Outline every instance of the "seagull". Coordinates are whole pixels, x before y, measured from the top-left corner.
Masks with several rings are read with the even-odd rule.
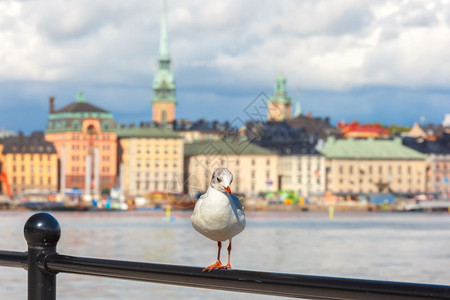
[[[230,260],[232,238],[244,230],[246,223],[244,211],[243,207],[239,199],[231,193],[230,186],[233,179],[232,173],[226,168],[221,168],[214,170],[209,187],[206,193],[201,196],[196,202],[191,219],[192,224],[196,231],[208,238],[218,243],[218,248],[217,261],[213,264],[203,269],[203,272],[209,272],[215,269],[231,269]],[[228,251],[228,263],[223,266],[220,260],[220,254],[223,241],[229,240]]]

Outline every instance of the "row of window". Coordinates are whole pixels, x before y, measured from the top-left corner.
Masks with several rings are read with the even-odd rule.
[[[26,182],[26,177],[24,176],[19,177],[17,176],[13,176],[12,179],[12,184],[25,184]],[[30,184],[35,184],[39,183],[40,184],[44,184],[44,182],[45,178],[41,176],[39,177],[35,177],[33,176],[29,178],[30,180]],[[49,176],[45,179],[47,179],[47,184],[51,184],[52,183],[52,179],[51,176]]]
[[[73,135],[72,138],[72,140],[82,140],[92,139],[92,135]],[[111,136],[109,135],[102,135],[96,134],[95,136],[95,140],[102,140],[107,141],[111,140]],[[94,133],[93,131],[90,132]],[[88,132],[89,134],[89,131]]]
[[[136,189],[139,190],[144,189],[142,190],[149,191],[150,189],[154,190],[158,190],[173,191],[177,189],[177,183],[174,181],[169,181],[165,180],[161,181],[152,181],[148,180],[144,181],[138,181],[140,180],[136,181]]]
[[[169,167],[169,162],[166,158],[164,161],[161,165],[159,159],[155,159],[154,162],[154,167],[156,168],[160,168],[158,167],[162,166],[165,168]],[[137,159],[136,167],[139,168],[143,167],[148,168],[152,167],[151,166],[151,164],[150,160],[146,160],[145,164],[141,163],[140,159]],[[176,168],[178,165],[178,160],[173,160],[172,164],[173,168]]]
[[[36,155],[29,155],[30,161],[34,161],[35,156],[37,156],[39,161],[41,161],[45,160],[50,161],[52,156],[55,156],[56,158],[55,154],[39,154],[38,156]],[[22,161],[26,160],[25,158],[25,154],[13,154],[12,156],[12,160],[15,161],[16,161],[20,159]]]
[[[180,147],[175,146],[174,148],[173,146],[172,153],[174,154],[178,154],[179,148]],[[149,154],[152,152],[150,146],[147,146],[144,153]],[[159,154],[160,152],[159,146],[155,146],[154,148],[154,152],[155,154]],[[169,154],[169,150],[168,146],[165,146],[164,149],[163,153],[165,154]],[[142,153],[141,149],[138,145],[137,149],[137,153],[140,154]]]
[[[354,168],[354,166],[350,165],[346,168],[349,174],[351,174],[358,173],[362,175],[366,173],[367,172],[369,174],[373,174],[374,169],[379,169],[378,170],[378,174],[382,174],[386,168],[389,173],[392,173],[393,169],[394,169],[392,165],[387,166],[387,168],[382,166],[383,165],[379,165],[378,168],[374,168],[373,166],[368,166],[367,171],[366,170],[366,168]],[[402,174],[403,168],[400,164],[396,169],[398,174]],[[343,167],[342,165],[338,167],[339,174],[343,174],[344,172],[344,165]],[[412,170],[411,166],[407,166],[406,169],[407,174],[411,174]],[[331,168],[327,168],[327,172],[331,172]]]
[[[69,179],[70,183],[83,183],[83,185],[85,181],[85,177],[83,176],[70,176]],[[101,185],[106,185],[110,184],[110,178],[108,177],[102,177],[101,175],[100,180]]]
[[[364,181],[363,178],[359,178],[359,180],[357,181],[353,178],[348,178],[348,184],[352,185],[357,183],[358,181],[361,185]],[[402,178],[399,178],[395,181],[399,184],[402,184],[403,182]],[[406,182],[409,184],[412,184],[413,182],[414,181],[410,178],[405,181]],[[339,183],[342,184],[344,183],[344,179],[343,178],[339,178]],[[372,178],[368,178],[368,180],[367,180],[369,184],[373,183],[373,182]],[[377,182],[385,182],[380,177]],[[417,184],[421,184],[421,179],[417,179]],[[328,178],[328,183],[331,184],[333,180],[330,178],[329,180]],[[390,177],[389,182],[396,182],[391,178]]]
[[[80,171],[80,170],[84,173],[86,171],[85,167],[80,167],[74,166],[76,167],[72,167],[71,169],[73,173],[79,173]],[[102,167],[101,169],[102,173],[108,173],[110,172],[110,168],[108,167]]]
[[[42,173],[44,171],[44,167],[42,166],[36,167],[35,169],[35,166],[30,166],[30,172],[33,173],[36,171],[40,173]],[[13,173],[19,172],[17,171],[20,170],[20,172],[25,172],[25,168],[26,169],[24,165],[21,166],[20,169],[15,165],[11,167],[13,168],[12,169]],[[51,167],[49,165],[47,168],[47,172],[49,172],[51,171]]]
[[[72,148],[72,150],[76,151],[82,149],[82,150],[86,150],[86,145],[73,144],[71,148]],[[111,145],[102,145],[101,148],[101,150],[105,151],[109,151],[111,147],[109,146]]]

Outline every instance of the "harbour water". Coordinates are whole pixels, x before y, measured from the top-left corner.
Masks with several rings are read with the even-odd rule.
[[[241,269],[342,277],[348,277],[395,281],[429,283],[450,285],[450,213],[336,213],[334,219],[330,220],[327,213],[296,212],[292,213],[248,212],[247,229],[233,240],[232,264],[234,268]],[[175,221],[169,222],[163,220],[164,212],[86,212],[82,213],[52,213],[61,224],[62,234],[57,251],[68,255],[198,266],[205,266],[215,261],[217,245],[194,231],[190,223],[190,212],[177,212],[173,214]],[[77,275],[59,274],[57,278],[57,299],[179,299],[230,299],[276,299],[274,297],[225,292]],[[23,235],[23,225],[32,212],[0,212],[1,227],[0,236],[0,250],[25,251],[26,245]],[[24,299],[26,295],[26,272],[21,269],[0,267],[0,299]],[[226,261],[226,251],[221,255]]]

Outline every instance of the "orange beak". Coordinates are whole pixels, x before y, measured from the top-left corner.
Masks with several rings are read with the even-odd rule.
[[[228,193],[229,194],[231,195],[231,191],[229,186],[227,187],[225,187],[225,189]]]

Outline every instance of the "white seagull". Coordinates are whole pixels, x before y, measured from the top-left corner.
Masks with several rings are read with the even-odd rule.
[[[203,272],[207,271],[211,271],[215,269],[231,269],[230,258],[232,238],[244,230],[246,223],[244,211],[243,207],[239,199],[231,193],[230,186],[233,179],[232,173],[226,168],[217,168],[214,172],[212,176],[210,185],[206,193],[197,200],[191,219],[193,227],[201,234],[218,243],[218,250],[217,261],[213,264],[203,269]],[[228,254],[228,263],[223,266],[220,260],[221,242],[229,239]]]

